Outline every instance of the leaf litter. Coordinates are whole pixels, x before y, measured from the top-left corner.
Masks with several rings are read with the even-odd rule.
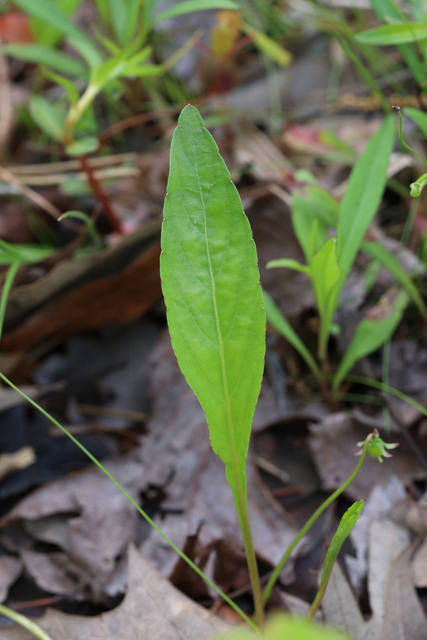
[[[149,567],[153,565],[196,598],[208,603],[213,594],[189,576],[186,568],[153,532],[145,528],[132,510],[98,472],[91,469],[51,482],[21,500],[3,519],[0,535],[3,548],[13,555],[0,557],[3,599],[23,569],[48,593],[62,594],[71,600],[98,601],[109,607],[125,589],[127,566],[130,578],[125,599],[115,610],[89,619],[49,610],[40,622],[56,638],[178,638],[209,637],[222,623],[185,599]],[[199,408],[179,374],[166,338],[153,357],[153,409],[145,432],[133,452],[106,462],[108,467],[146,508],[153,510],[155,520],[226,589],[247,591],[247,575],[241,552],[236,520],[219,461],[208,452],[206,424]],[[342,557],[353,587],[362,596],[367,574],[372,618],[355,598],[338,565],[329,586],[341,608],[337,613],[325,599],[323,615],[332,622],[345,619],[355,638],[385,639],[422,638],[423,619],[409,570],[412,564],[416,586],[423,586],[425,543],[411,547],[412,535],[425,536],[426,527],[419,487],[424,486],[425,472],[400,436],[392,434],[402,444],[388,467],[370,459],[358,483],[349,488],[347,498],[367,497],[365,511]],[[112,322],[129,321],[157,303],[154,288],[136,306],[128,305],[135,292],[130,288],[125,295],[126,310],[121,314],[123,297],[106,298],[130,278],[143,277],[144,269],[121,271],[120,258],[112,267],[105,258],[120,251],[120,245],[83,259],[63,259],[29,284],[19,284],[12,293],[8,349],[49,348],[49,340],[62,342],[64,336],[104,326],[106,312]],[[264,189],[259,197],[248,188],[245,206],[251,219],[258,248],[263,283],[274,296],[283,311],[305,332],[313,301],[303,274],[263,270],[267,260],[287,254],[299,259],[301,255],[292,232],[287,208],[294,161],[266,136],[258,128],[235,139],[237,164],[251,164],[251,179]],[[311,508],[320,480],[302,463],[306,493],[296,497],[296,508],[276,498],[298,488],[298,477],[291,472],[288,486],[282,477],[273,488],[251,458],[248,464],[251,512],[259,559],[271,567],[294,534],[297,523]],[[324,491],[331,491],[353,468],[355,441],[362,440],[380,414],[330,414],[319,402],[311,414],[310,450]],[[325,115],[317,116],[325,103],[324,88],[330,75],[328,48],[316,38],[280,77],[291,79],[283,98],[307,131],[290,127],[287,131],[303,137],[310,129],[320,137],[330,125]],[[282,339],[271,333],[272,351],[284,362],[282,392],[278,384],[264,385],[256,421],[253,456],[260,453],[257,445],[279,420],[310,414],[308,403],[315,405],[299,359],[291,359]],[[391,346],[390,383],[425,402],[425,350],[408,338]],[[286,606],[304,611],[305,602],[288,592],[297,587],[296,574],[316,570],[322,560],[307,548],[299,550],[275,595]],[[265,77],[230,91],[228,105],[266,107],[269,97]],[[352,146],[368,138],[378,122],[340,114],[337,133]],[[342,194],[345,183],[340,163],[321,166],[320,156],[329,150],[319,147],[308,165],[328,188]],[[163,199],[165,165],[156,154],[143,171],[149,198]],[[390,400],[399,420],[415,435],[422,449],[425,429],[417,411],[409,410],[400,401]],[[352,292],[354,306],[345,305],[342,317],[345,326],[366,302],[366,288],[360,275]],[[329,536],[336,514],[332,509],[318,532],[312,532],[306,544],[323,548],[324,535]],[[264,449],[261,456],[283,473],[288,471],[280,456],[274,455],[275,437],[268,456]],[[138,231],[124,239],[124,253],[142,246]],[[361,365],[381,378],[381,362],[372,357]],[[25,640],[18,628],[0,631],[0,637]],[[90,302],[101,295],[106,299],[97,317]],[[419,267],[410,248],[403,255],[410,268]],[[127,563],[126,550],[130,541],[141,548],[151,565],[131,546]],[[381,273],[376,285],[386,288],[391,284]],[[113,199],[127,198],[112,187]],[[79,305],[82,309],[81,317],[72,316]],[[194,67],[186,70],[189,77],[195,76]],[[106,308],[114,300],[115,314]],[[290,429],[290,423],[282,422],[282,430]],[[56,200],[56,189],[48,193]]]

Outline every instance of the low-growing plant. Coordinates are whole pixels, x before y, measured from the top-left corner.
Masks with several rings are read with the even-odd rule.
[[[412,300],[423,317],[427,319],[427,308],[414,282],[401,266],[398,259],[380,242],[365,239],[366,232],[377,210],[386,184],[388,160],[391,152],[394,138],[394,127],[392,117],[388,116],[372,138],[351,173],[345,195],[339,203],[325,190],[316,185],[307,185],[293,193],[291,211],[293,227],[306,259],[306,264],[286,258],[270,261],[266,268],[286,267],[305,273],[309,278],[319,315],[317,362],[269,296],[265,294],[266,311],[268,320],[297,350],[310,368],[326,396],[332,391],[336,395],[345,378],[357,360],[375,351],[389,340],[401,319],[408,302]],[[367,313],[357,326],[352,339],[336,371],[331,372],[328,357],[328,343],[331,335],[340,330],[333,322],[344,287],[359,250],[390,271],[400,286],[386,293],[375,307]],[[327,239],[330,228],[334,230],[335,236]]]
[[[370,0],[373,11],[384,25],[361,32],[355,38],[357,42],[368,45],[383,46],[396,45],[414,79],[424,94],[427,92],[427,26],[425,22],[425,5],[423,0],[413,0],[405,7],[405,11],[412,12],[408,19],[393,0]]]
[[[139,79],[148,87],[155,77],[162,77],[197,41],[197,37],[192,38],[162,64],[152,63],[153,48],[149,43],[149,36],[156,25],[168,19],[202,10],[219,9],[236,16],[234,39],[242,31],[246,34],[242,43],[253,42],[261,52],[278,64],[286,66],[290,60],[289,52],[243,17],[247,7],[233,0],[185,0],[162,12],[156,13],[156,0],[130,0],[124,3],[113,0],[94,0],[99,20],[100,28],[89,34],[74,23],[73,16],[83,0],[63,0],[56,2],[52,0],[16,0],[15,4],[31,18],[31,28],[36,40],[34,43],[13,43],[2,46],[2,53],[40,66],[45,77],[64,91],[59,99],[51,100],[38,93],[31,94],[29,102],[30,114],[42,132],[61,146],[68,155],[78,157],[92,190],[102,206],[113,231],[121,232],[122,228],[106,193],[85,156],[98,150],[100,146],[99,131],[93,109],[94,100],[102,93],[108,98],[110,104],[116,105],[125,92],[128,81]],[[233,55],[234,43],[230,42],[229,50],[218,53],[219,57]],[[78,55],[71,55],[58,47],[64,42]],[[228,38],[222,27],[218,33],[223,47]]]
[[[245,470],[252,420],[260,388],[263,371],[265,346],[265,320],[255,244],[237,191],[212,137],[204,127],[202,119],[194,107],[188,105],[182,112],[172,141],[170,171],[162,232],[161,276],[172,343],[181,369],[204,409],[209,427],[212,447],[224,463],[227,480],[232,490],[245,548],[254,601],[255,617],[253,621],[225,594],[163,533],[138,504],[92,454],[54,418],[21,391],[22,396],[66,434],[102,470],[173,549],[256,631],[263,625],[264,607],[284,565],[295,547],[320,515],[348,486],[360,471],[367,454],[380,459],[387,448],[375,430],[363,443],[359,461],[351,475],[316,511],[301,529],[262,590],[249,520]],[[358,501],[346,512],[331,543],[320,584],[320,589],[309,614],[311,620],[318,607],[339,549],[355,524],[363,506],[363,501]],[[307,640],[323,639],[325,632],[312,627],[305,627]],[[279,623],[289,629],[299,624],[287,619]],[[17,391],[15,386],[0,372],[0,378]],[[277,637],[268,630],[266,638]],[[39,638],[48,640],[42,630]],[[2,607],[1,612],[7,615],[7,608]],[[0,309],[4,316],[5,302]]]

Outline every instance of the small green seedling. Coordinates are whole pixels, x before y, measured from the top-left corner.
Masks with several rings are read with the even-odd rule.
[[[364,442],[360,459],[351,475],[316,511],[299,532],[262,590],[253,543],[248,513],[245,466],[254,411],[260,389],[265,348],[265,317],[255,248],[249,224],[236,189],[212,137],[204,127],[202,119],[194,107],[188,106],[182,112],[172,141],[170,175],[165,203],[162,236],[161,274],[173,347],[184,375],[196,394],[205,412],[209,427],[212,447],[224,463],[226,476],[233,493],[246,553],[255,607],[254,622],[225,594],[164,534],[139,505],[91,453],[64,427],[33,400],[20,391],[0,372],[0,379],[17,391],[73,441],[131,502],[142,516],[158,533],[254,630],[262,625],[265,605],[285,563],[298,543],[328,506],[346,489],[360,471],[372,440],[377,434],[370,434]],[[317,640],[324,637],[324,631],[284,619],[277,628],[284,629],[301,628],[302,638]],[[341,525],[328,558],[328,571],[355,518],[354,514]],[[50,640],[43,631],[33,627],[41,640]],[[265,637],[271,640],[280,637],[269,631]],[[2,304],[5,309],[6,297],[3,291]],[[23,624],[13,612],[10,617]],[[2,607],[1,612],[9,616],[7,608]]]
[[[345,513],[341,520],[338,528],[327,551],[320,583],[319,589],[310,609],[308,616],[309,621],[313,619],[319,607],[327,586],[332,570],[334,564],[340,550],[344,542],[357,522],[364,505],[365,500],[360,500],[352,505]],[[369,445],[368,446],[369,453]]]
[[[292,205],[292,223],[306,260],[305,265],[294,260],[282,259],[269,262],[267,268],[287,267],[306,273],[310,280],[319,315],[318,348],[319,366],[269,296],[265,294],[267,319],[298,351],[310,368],[325,394],[329,395],[330,385],[334,394],[338,393],[341,384],[357,360],[375,351],[389,340],[401,319],[409,300],[413,301],[422,315],[427,319],[427,308],[417,288],[394,255],[378,242],[365,240],[365,235],[379,205],[387,178],[386,172],[394,138],[393,119],[389,116],[370,141],[351,174],[345,195],[339,204],[329,193],[315,185],[309,185],[302,191],[294,191]],[[328,358],[328,340],[337,328],[333,322],[343,289],[359,249],[390,271],[401,287],[387,292],[380,301],[359,323],[351,341],[336,371],[331,376]],[[335,229],[336,237],[327,239],[329,228]]]
[[[274,570],[262,594],[256,562],[247,508],[245,467],[253,414],[261,383],[265,345],[265,322],[255,249],[248,221],[244,214],[240,199],[212,136],[206,130],[197,109],[189,105],[182,112],[172,141],[168,193],[165,201],[162,241],[161,274],[172,344],[181,369],[204,409],[209,427],[212,446],[224,463],[227,480],[233,492],[246,552],[254,600],[257,624],[262,624],[263,608],[283,567],[296,545],[327,506],[345,490],[362,466],[372,435],[365,441],[361,459],[355,470],[347,480],[315,513],[301,530]],[[332,300],[341,277],[335,261],[335,243],[331,240],[324,250],[315,254],[313,277],[319,297],[324,303],[323,311],[327,319],[331,317]],[[316,268],[326,270],[330,276],[326,284],[317,277]],[[343,527],[340,532],[341,541],[347,529]]]

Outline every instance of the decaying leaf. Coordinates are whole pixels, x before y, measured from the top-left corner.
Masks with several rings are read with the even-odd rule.
[[[190,600],[176,589],[152,567],[136,549],[131,546],[128,554],[129,570],[127,593],[125,599],[116,609],[95,617],[72,616],[50,609],[37,623],[56,640],[148,640],[207,640],[227,627],[221,620]],[[5,628],[0,626],[0,640],[34,640],[33,636],[21,627]]]
[[[18,557],[6,556],[0,556],[0,602],[4,602],[7,596],[9,587],[14,583],[16,579],[22,571],[22,562]]]
[[[23,521],[27,532],[34,540],[54,544],[62,550],[56,554],[44,556],[21,548],[19,542],[13,550],[21,555],[27,571],[41,587],[46,589],[54,583],[58,593],[67,594],[79,598],[91,596],[95,601],[104,601],[106,595],[115,595],[110,584],[120,567],[121,561],[129,542],[135,539],[138,517],[134,507],[106,476],[96,469],[91,468],[86,471],[49,483],[25,497],[2,521],[3,526],[18,521]],[[146,479],[142,471],[137,449],[127,456],[105,464],[108,469],[136,500],[146,484]],[[8,543],[9,550],[16,534],[6,527],[2,533],[2,539]],[[122,594],[124,585],[124,576],[117,592]]]

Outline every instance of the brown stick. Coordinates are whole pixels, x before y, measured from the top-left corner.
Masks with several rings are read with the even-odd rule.
[[[80,162],[83,170],[86,174],[90,185],[94,194],[102,205],[105,213],[109,221],[113,231],[119,234],[123,234],[122,224],[114,212],[109,199],[100,182],[96,176],[86,156],[82,155],[77,157]]]

